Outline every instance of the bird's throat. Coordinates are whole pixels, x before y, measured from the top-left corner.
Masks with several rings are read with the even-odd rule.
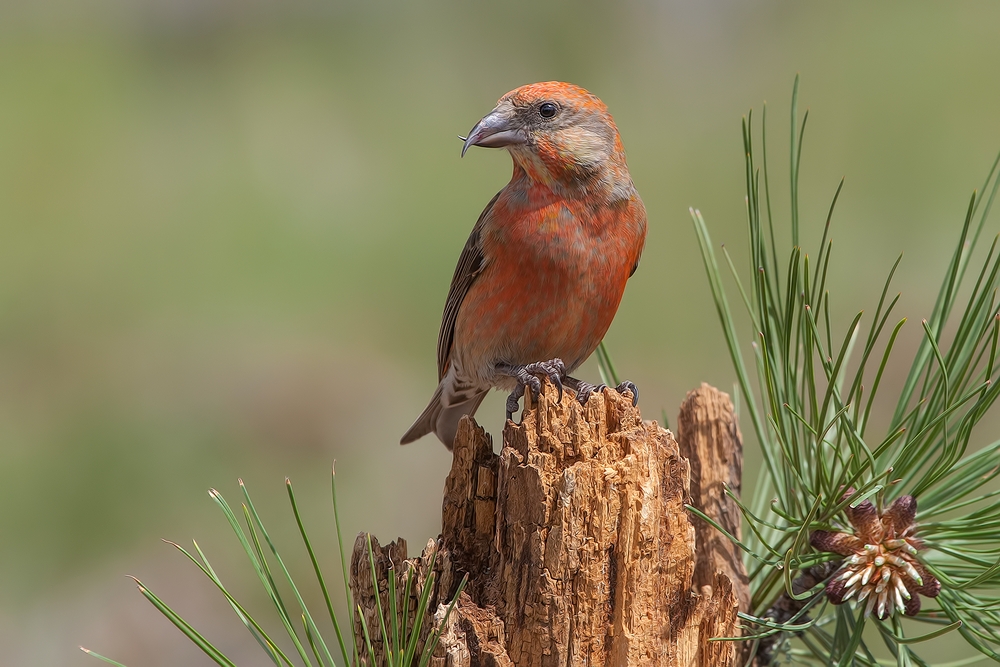
[[[631,197],[635,190],[626,166],[612,155],[591,153],[584,158],[561,149],[556,145],[539,142],[533,145],[508,147],[514,162],[513,182],[523,177],[538,186],[542,186],[561,197],[572,198],[595,197],[608,201]]]

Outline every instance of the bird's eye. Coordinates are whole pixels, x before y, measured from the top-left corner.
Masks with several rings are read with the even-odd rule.
[[[538,112],[541,117],[548,119],[553,117],[556,115],[558,108],[554,103],[550,102],[546,102],[539,105]]]

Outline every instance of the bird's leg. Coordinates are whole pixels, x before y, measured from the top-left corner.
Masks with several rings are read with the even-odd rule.
[[[517,365],[502,363],[496,365],[496,373],[517,379],[517,385],[507,398],[506,407],[506,419],[511,420],[514,412],[518,410],[520,398],[524,395],[526,387],[530,388],[533,394],[537,396],[541,394],[542,386],[540,376],[547,377],[556,387],[558,391],[557,402],[561,400],[563,392],[563,379],[566,373],[565,365],[560,359],[556,358],[551,360],[523,365]]]
[[[603,384],[593,384],[568,376],[564,377],[564,385],[572,390],[576,392],[576,397],[581,405],[585,405],[593,393],[607,387]],[[619,394],[623,394],[627,391],[632,392],[632,398],[633,406],[637,405],[638,399],[638,390],[635,384],[627,380],[620,383],[615,389]]]

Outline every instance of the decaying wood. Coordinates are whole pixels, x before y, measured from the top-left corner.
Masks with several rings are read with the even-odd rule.
[[[698,579],[700,550],[696,548],[696,526],[684,506],[690,499],[690,468],[672,434],[653,422],[644,422],[629,398],[609,390],[593,395],[585,407],[567,395],[557,404],[555,389],[548,385],[537,403],[530,399],[521,424],[507,423],[500,455],[493,454],[491,438],[470,419],[462,419],[455,444],[453,466],[445,485],[442,532],[437,548],[436,582],[431,609],[439,623],[461,577],[468,573],[470,581],[447,623],[430,664],[440,667],[659,666],[733,666],[738,644],[710,639],[736,635],[740,594],[727,570],[716,569],[704,583]],[[359,537],[352,562],[352,589],[373,637],[381,647],[365,538]],[[388,563],[396,563],[397,581],[408,566],[426,576],[432,541],[421,557],[402,565],[405,547],[398,542],[377,550],[376,569],[383,609],[387,609]],[[738,431],[727,443],[739,447]]]
[[[430,539],[419,557],[406,559],[406,542],[401,537],[382,548],[374,536],[362,532],[356,539],[351,559],[350,584],[354,602],[360,608],[371,638],[376,667],[387,664],[386,654],[372,581],[372,566],[368,556],[368,538],[371,543],[379,600],[387,628],[389,624],[389,576],[395,576],[396,608],[409,629],[414,627],[422,589],[432,570],[435,578],[427,602],[428,613],[423,620],[416,645],[416,658],[420,657],[433,630],[441,627],[441,637],[429,663],[431,667],[511,667],[503,648],[504,627],[491,611],[478,608],[467,594],[463,594],[450,614],[448,608],[461,579],[448,549]],[[363,631],[357,626],[353,637],[360,657],[366,664],[370,664]],[[405,586],[408,572],[412,578],[408,596]]]
[[[743,459],[742,440],[732,405],[728,395],[705,383],[688,393],[681,407],[678,420],[678,439],[681,453],[691,464],[691,504],[713,519],[730,534],[740,539],[742,518],[737,503],[725,493],[727,487],[739,495],[741,491]],[[712,584],[718,571],[724,574],[733,582],[742,612],[750,612],[750,598],[748,577],[739,548],[721,532],[703,520],[694,519],[698,548],[694,584],[699,589]]]

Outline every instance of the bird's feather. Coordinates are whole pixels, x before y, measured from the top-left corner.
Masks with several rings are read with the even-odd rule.
[[[437,355],[439,382],[443,379],[448,369],[450,353],[454,340],[455,324],[463,301],[473,283],[482,271],[485,259],[480,242],[480,229],[500,195],[500,191],[491,200],[480,215],[463,249],[454,273],[445,305],[438,338]]]

